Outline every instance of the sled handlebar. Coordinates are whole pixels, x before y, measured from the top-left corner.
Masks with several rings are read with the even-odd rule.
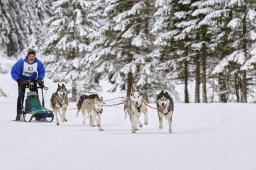
[[[38,86],[35,88],[40,89],[48,90],[48,87],[44,86]],[[29,88],[28,84],[25,88]]]
[[[48,90],[48,87],[44,86],[37,86],[38,89],[41,89]]]
[[[32,86],[36,86],[36,88],[40,88],[46,90],[48,90],[48,86],[47,88],[43,83],[41,87],[40,85],[38,86],[37,87],[37,83],[33,81],[29,81],[29,82],[25,87],[25,88],[29,88],[32,84]]]
[[[44,86],[37,86],[38,89],[41,89],[39,88],[46,90],[48,90],[48,87]]]

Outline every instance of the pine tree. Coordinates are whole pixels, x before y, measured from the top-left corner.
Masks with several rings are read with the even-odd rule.
[[[181,76],[183,72],[181,68],[182,64],[186,61],[185,56],[186,51],[184,47],[186,36],[185,34],[182,34],[181,29],[177,26],[183,19],[186,15],[186,11],[182,11],[181,8],[182,5],[177,2],[179,1],[169,1],[157,0],[155,4],[156,9],[154,15],[155,20],[151,31],[154,35],[154,43],[155,47],[152,53],[152,65],[154,69],[154,72],[159,73],[155,76],[159,78],[154,82],[155,86],[155,89],[162,89],[169,90],[176,99],[179,100],[179,97],[176,92],[174,84],[169,82],[174,82],[179,79],[185,80],[184,79],[185,76]],[[186,102],[189,102],[188,95],[188,91],[186,91],[186,97]]]
[[[22,50],[30,46],[32,47],[36,46],[40,46],[39,43],[41,41],[40,37],[42,37],[42,33],[44,29],[43,26],[43,22],[48,16],[50,12],[49,7],[51,1],[41,0],[22,1],[8,0],[0,0],[0,21],[1,23],[0,28],[1,32],[0,41],[0,50],[4,55],[9,57],[13,56],[17,56]]]
[[[92,64],[101,77],[108,77],[113,84],[112,92],[119,88],[122,90],[127,88],[127,95],[129,95],[132,84],[139,86],[139,87],[146,86],[147,73],[145,65],[146,61],[146,57],[150,48],[150,43],[148,33],[148,17],[147,11],[151,3],[145,0],[131,0],[127,1],[123,0],[110,0],[106,2],[106,6],[103,14],[104,18],[104,25],[99,30],[97,41],[97,48],[88,59],[88,63]],[[143,80],[139,79],[138,75],[142,75]]]
[[[90,18],[91,9],[93,5],[93,1],[91,0],[83,1],[85,0],[74,0],[68,1],[64,0],[60,0],[53,3],[54,15],[46,21],[49,25],[49,30],[50,36],[44,47],[44,53],[51,56],[47,64],[50,72],[49,75],[53,80],[60,82],[64,82],[71,87],[73,83],[72,98],[76,101],[76,94],[73,93],[76,92],[76,81],[79,85],[77,90],[84,91],[84,89],[90,90],[94,88],[97,88],[96,84],[88,83],[88,81],[91,82],[91,70],[88,68],[83,68],[83,61],[87,60],[84,58],[90,51],[90,46],[91,36],[95,34],[94,25],[99,24],[94,19]]]
[[[230,11],[229,14],[230,17],[228,21],[227,27],[231,29],[230,33],[228,35],[229,42],[228,44],[230,48],[230,53],[223,57],[220,63],[216,67],[214,72],[222,72],[226,71],[232,86],[231,87],[231,92],[235,91],[236,97],[238,102],[243,102],[243,103],[247,102],[248,79],[250,79],[247,74],[247,69],[248,63],[253,63],[250,61],[253,57],[249,51],[253,51],[255,40],[254,36],[255,24],[253,21],[255,20],[255,1],[249,1],[245,2],[242,0],[229,0],[226,4],[226,9]]]

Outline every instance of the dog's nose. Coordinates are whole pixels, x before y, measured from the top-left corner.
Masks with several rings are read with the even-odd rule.
[[[162,103],[162,106],[164,106],[164,103]]]
[[[138,105],[138,102],[136,102],[136,105]]]

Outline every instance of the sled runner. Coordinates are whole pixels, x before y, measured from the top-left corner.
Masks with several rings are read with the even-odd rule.
[[[51,122],[53,121],[54,117],[53,111],[46,108],[45,109],[44,102],[43,89],[47,90],[49,88],[45,87],[37,87],[38,89],[40,88],[42,92],[42,105],[41,103],[38,94],[34,91],[27,92],[27,97],[25,101],[25,108],[23,111],[24,122],[25,120],[26,122],[26,116],[27,114],[31,114],[29,121],[30,123],[34,117],[36,121],[40,121]]]

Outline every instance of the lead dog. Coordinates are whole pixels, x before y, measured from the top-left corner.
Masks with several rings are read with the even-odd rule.
[[[142,127],[142,124],[139,119],[141,112],[145,113],[144,114],[144,124],[147,125],[148,123],[148,114],[147,109],[143,100],[143,96],[141,90],[139,90],[134,88],[133,87],[129,97],[128,98],[124,106],[125,118],[128,113],[130,119],[131,125],[131,129],[132,133],[136,133],[136,130],[138,130],[137,124],[140,127]]]
[[[95,123],[97,125],[100,131],[104,131],[103,130],[101,127],[101,116],[103,109],[103,100],[102,96],[101,98],[97,95],[95,94],[91,94],[93,95],[82,95],[79,100],[77,104],[77,117],[80,110],[82,110],[83,118],[83,125],[87,124],[86,123],[86,113],[88,113],[88,117],[90,118],[90,125],[93,127],[95,127]]]
[[[68,101],[67,90],[64,84],[61,85],[61,87],[58,83],[58,87],[56,92],[52,94],[51,100],[50,101],[52,110],[53,109],[55,120],[56,118],[56,124],[59,125],[59,121],[58,116],[59,116],[62,122],[67,121],[66,116],[65,118],[66,109],[67,111]]]
[[[163,118],[166,117],[164,118],[168,119],[169,125],[169,133],[172,133],[172,117],[174,108],[174,104],[172,99],[168,92],[162,90],[157,96],[157,105],[159,121],[159,129],[162,129],[163,127]]]

